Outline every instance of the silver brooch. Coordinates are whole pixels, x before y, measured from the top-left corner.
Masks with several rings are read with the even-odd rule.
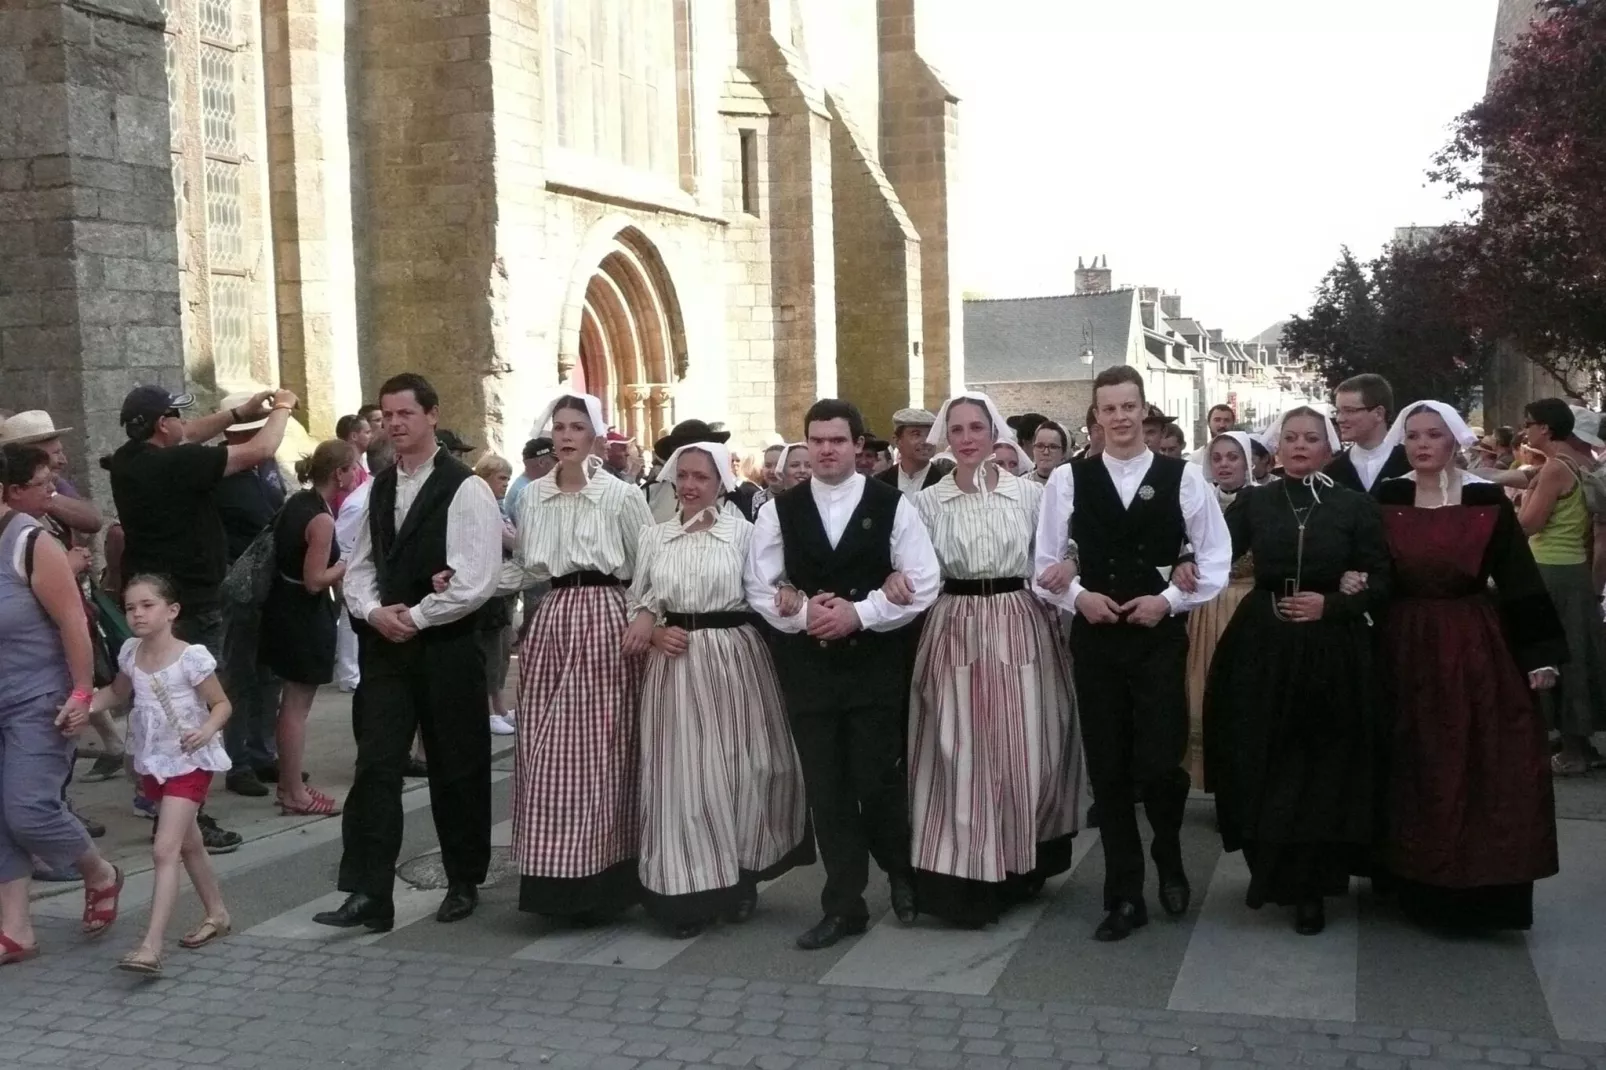
[[[1153,499],[1155,495],[1155,489],[1150,485],[1144,484],[1138,490],[1138,497],[1144,501],[1149,501]]]
[[[873,526],[871,518],[864,518],[862,521],[862,526],[864,530],[870,530]]]

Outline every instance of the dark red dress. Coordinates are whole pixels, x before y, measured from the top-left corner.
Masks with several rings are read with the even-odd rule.
[[[1415,507],[1415,482],[1389,480],[1379,491],[1394,568],[1392,601],[1387,610],[1384,649],[1396,701],[1390,765],[1386,860],[1400,880],[1401,907],[1419,923],[1460,928],[1525,929],[1532,925],[1532,881],[1557,873],[1557,843],[1546,728],[1525,674],[1540,667],[1558,667],[1568,657],[1561,627],[1508,499],[1497,486],[1473,483],[1464,487],[1462,505],[1430,509]]]

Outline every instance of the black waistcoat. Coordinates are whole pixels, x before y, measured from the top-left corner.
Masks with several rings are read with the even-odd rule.
[[[1410,463],[1403,445],[1396,445],[1380,468],[1370,491],[1364,486],[1348,449],[1329,462],[1324,471],[1337,485],[1363,493],[1370,493],[1375,497],[1379,496],[1384,481],[1401,477],[1410,471]]]
[[[444,449],[437,452],[432,473],[420,489],[398,531],[395,524],[398,466],[393,465],[374,477],[368,504],[370,538],[381,603],[415,605],[433,591],[432,577],[447,568],[447,536],[449,507],[459,487],[473,472]],[[480,610],[449,624],[422,630],[419,637],[442,639],[476,631]]]
[[[1187,461],[1155,455],[1128,507],[1124,507],[1104,461],[1099,457],[1070,462],[1073,472],[1074,502],[1069,535],[1077,544],[1080,563],[1079,577],[1084,587],[1123,603],[1137,597],[1162,593],[1168,583],[1158,569],[1174,566],[1186,535],[1180,500],[1180,484]]]
[[[870,592],[881,587],[892,572],[892,530],[902,493],[874,479],[865,479],[863,493],[836,546],[832,548],[808,482],[775,496],[775,509],[782,538],[786,577],[806,598],[827,591],[850,601],[862,601]],[[811,638],[806,634],[787,636],[788,641],[819,652],[866,653],[881,651],[902,629],[890,632],[859,631],[847,640],[829,643]]]

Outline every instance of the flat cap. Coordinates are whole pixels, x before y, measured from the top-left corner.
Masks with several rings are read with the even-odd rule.
[[[905,408],[894,413],[892,421],[895,428],[908,427],[930,427],[935,425],[936,421],[935,415],[927,410],[915,408]]]

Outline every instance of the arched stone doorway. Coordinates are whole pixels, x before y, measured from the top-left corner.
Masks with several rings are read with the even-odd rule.
[[[682,316],[674,286],[655,246],[637,227],[626,226],[587,249],[589,267],[583,290],[567,311],[566,322],[577,316],[574,334],[566,333],[559,360],[560,378],[571,388],[593,394],[602,401],[607,421],[646,447],[675,423],[674,386],[685,376],[687,355]]]

